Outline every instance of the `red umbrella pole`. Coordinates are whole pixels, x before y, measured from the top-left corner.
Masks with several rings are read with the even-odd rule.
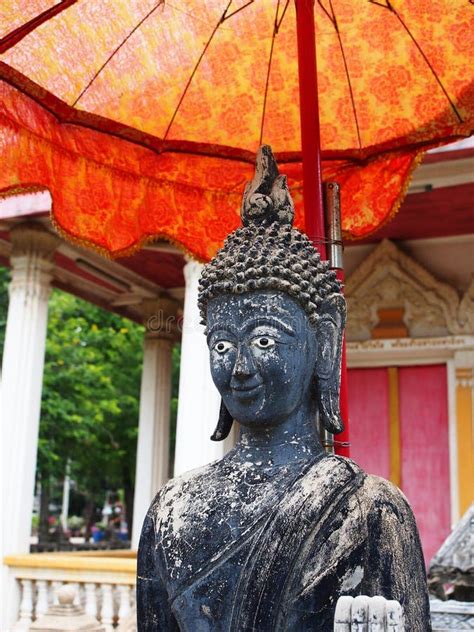
[[[307,234],[319,249],[323,259],[327,258],[325,238],[326,236],[323,201],[320,136],[316,54],[316,33],[314,14],[314,0],[295,0],[296,10],[300,106],[301,137],[302,142],[303,186],[305,225]],[[338,435],[335,446],[336,453],[349,457],[348,441],[349,441],[346,358],[344,341],[342,356],[341,395],[340,400],[341,412],[345,427],[344,432]],[[343,271],[338,269],[338,278],[343,282]]]
[[[305,229],[308,236],[319,248],[322,258],[326,260],[324,211],[322,185],[320,137],[316,57],[314,7],[314,0],[295,0],[296,10],[300,106],[303,176],[303,190],[305,221]]]

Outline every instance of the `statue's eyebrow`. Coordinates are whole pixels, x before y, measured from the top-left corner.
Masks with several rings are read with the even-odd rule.
[[[216,331],[220,331],[230,333],[234,335],[235,335],[235,329],[236,328],[231,325],[227,324],[223,324],[218,322],[209,328],[208,328],[206,333],[207,335],[207,339],[209,339]]]
[[[261,325],[268,325],[276,328],[291,336],[295,336],[294,330],[287,324],[279,319],[274,317],[264,316],[260,316],[252,319],[245,324],[245,330],[247,331],[255,328]]]

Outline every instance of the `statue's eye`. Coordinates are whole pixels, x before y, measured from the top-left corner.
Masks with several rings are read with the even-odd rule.
[[[275,341],[274,339],[267,336],[262,336],[255,338],[251,343],[261,349],[267,349],[274,346],[275,345]]]
[[[215,349],[218,353],[223,354],[234,346],[231,342],[222,340],[217,342],[214,346],[214,351]]]

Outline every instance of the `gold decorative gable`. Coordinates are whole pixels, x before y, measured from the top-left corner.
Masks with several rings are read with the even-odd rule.
[[[359,341],[377,337],[379,332],[404,331],[411,337],[431,337],[474,333],[474,279],[463,297],[451,286],[438,280],[412,258],[404,253],[388,240],[383,240],[347,280],[345,292],[348,308],[348,320],[346,333],[348,341]],[[388,315],[399,317],[400,323],[389,323],[385,326],[383,321]],[[404,336],[396,332],[392,337]],[[382,333],[379,337],[391,337]]]

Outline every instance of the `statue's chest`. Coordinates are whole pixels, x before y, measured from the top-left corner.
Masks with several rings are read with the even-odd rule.
[[[252,466],[243,470],[235,471],[230,468],[223,468],[217,477],[210,473],[170,491],[161,507],[157,522],[159,553],[163,556],[170,585],[177,589],[195,576],[205,572],[207,568],[226,558],[230,551],[241,545],[261,528],[268,513],[278,502],[282,492],[294,478],[286,471],[271,475]]]

